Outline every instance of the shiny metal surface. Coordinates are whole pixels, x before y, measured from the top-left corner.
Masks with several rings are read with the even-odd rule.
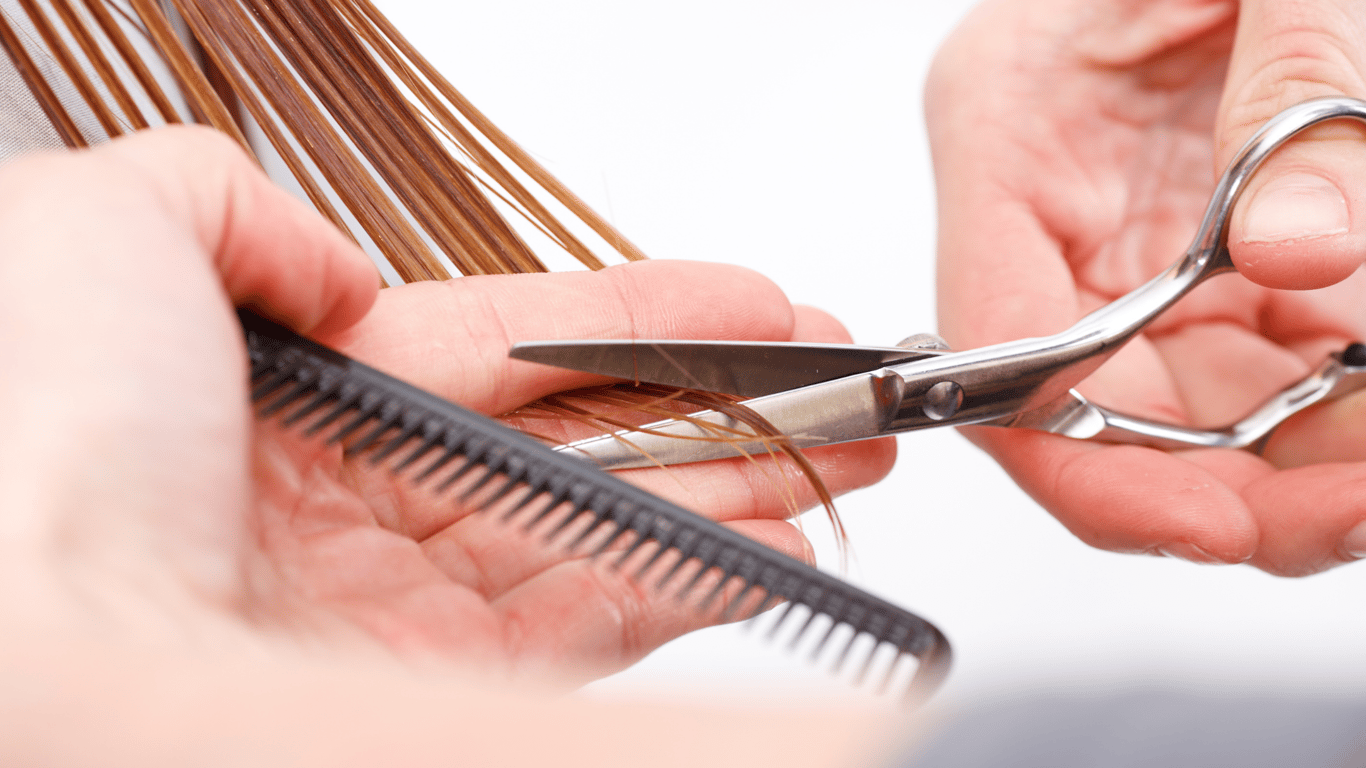
[[[778,428],[797,447],[809,447],[858,440],[883,433],[899,405],[902,378],[888,368],[820,384],[821,398],[793,398],[780,394],[747,402],[751,404],[762,403],[761,414]],[[768,452],[769,446],[762,440],[737,443],[734,436],[753,433],[746,427],[717,412],[706,412],[691,420],[672,419],[645,426],[642,431],[630,431],[572,442],[556,449],[585,455],[609,470],[711,460]]]
[[[1075,438],[1144,445],[1166,450],[1186,449],[1200,447],[1258,450],[1274,430],[1289,417],[1315,404],[1346,395],[1366,388],[1366,366],[1355,366],[1344,363],[1342,354],[1330,357],[1308,376],[1280,392],[1243,419],[1222,428],[1203,430],[1162,423],[1121,414],[1090,402],[1074,391],[1047,409],[1041,409],[1022,414],[998,425],[1043,430]]]
[[[753,397],[777,393],[943,353],[943,348],[870,347],[853,345],[762,342],[707,342],[668,340],[573,340],[524,342],[515,345],[509,353],[512,358],[635,381]]]
[[[1071,390],[1158,316],[1206,279],[1233,269],[1226,243],[1229,216],[1248,179],[1267,156],[1296,133],[1327,120],[1351,118],[1366,122],[1366,101],[1334,97],[1296,105],[1275,116],[1250,139],[1219,181],[1192,244],[1179,261],[1143,286],[1092,313],[1059,334],[950,353],[889,365],[885,369],[749,400],[745,403],[802,446],[833,443],[937,426],[984,424],[1041,429],[1075,437],[1143,444],[1166,448],[1199,446],[1252,447],[1284,419],[1308,405],[1360,387],[1361,370],[1332,360],[1298,385],[1274,397],[1245,420],[1222,430],[1195,430],[1128,417],[1089,403]],[[700,449],[703,443],[654,435],[627,433],[638,466],[690,462],[736,454],[731,446]],[[610,467],[628,466],[616,438],[609,435],[564,447],[591,456]],[[662,422],[647,429],[696,437],[706,429],[686,422]],[[731,427],[724,416],[709,412],[691,417]],[[751,452],[764,450],[761,441],[736,447]]]
[[[927,333],[917,333],[903,339],[896,344],[896,347],[919,350],[936,350],[949,351],[950,347],[944,339],[937,334]]]

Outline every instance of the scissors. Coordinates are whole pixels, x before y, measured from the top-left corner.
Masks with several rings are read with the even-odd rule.
[[[1197,429],[1125,415],[1090,402],[1073,388],[1172,305],[1209,277],[1235,270],[1227,246],[1229,214],[1248,180],[1267,156],[1302,129],[1330,120],[1350,117],[1366,123],[1366,100],[1330,98],[1305,102],[1280,112],[1251,137],[1219,180],[1193,242],[1181,259],[1144,285],[1088,315],[1057,335],[1013,341],[966,351],[953,351],[931,334],[913,336],[894,347],[777,343],[652,340],[525,342],[512,347],[511,357],[642,382],[677,386],[749,397],[743,403],[801,449],[936,427],[976,425],[1034,429],[1075,438],[1144,445],[1167,450],[1202,446],[1259,450],[1274,429],[1292,415],[1314,404],[1366,388],[1366,346],[1357,342],[1330,356],[1306,377],[1283,390],[1241,420],[1220,429]],[[758,435],[752,440],[716,439],[746,429],[721,412],[708,411],[646,425],[638,430],[587,438],[557,448],[586,457],[609,469],[688,463],[765,452],[772,442]]]

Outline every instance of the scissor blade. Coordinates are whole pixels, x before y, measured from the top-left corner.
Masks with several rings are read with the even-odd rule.
[[[746,401],[742,404],[758,414],[799,448],[865,439],[882,435],[901,405],[905,379],[893,371],[883,369]],[[637,431],[625,431],[561,445],[556,449],[586,456],[608,470],[688,463],[733,457],[744,454],[763,455],[772,447],[761,439],[744,439],[755,432],[720,412],[708,411],[691,415],[686,419],[673,419],[649,424]]]
[[[654,340],[527,341],[514,346],[509,354],[513,358],[629,380],[752,397],[774,394],[943,353],[937,350],[828,344]]]

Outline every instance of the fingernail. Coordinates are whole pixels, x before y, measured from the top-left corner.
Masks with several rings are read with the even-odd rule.
[[[1257,192],[1247,211],[1243,238],[1244,242],[1279,242],[1340,234],[1348,232],[1350,221],[1346,200],[1338,187],[1322,177],[1307,173],[1290,173],[1269,182]]]
[[[1358,559],[1366,559],[1366,522],[1361,522],[1351,529],[1344,538],[1342,547],[1345,552],[1352,557]]]
[[[1224,564],[1225,561],[1215,557],[1198,546],[1184,542],[1175,542],[1157,548],[1165,556],[1201,564]]]

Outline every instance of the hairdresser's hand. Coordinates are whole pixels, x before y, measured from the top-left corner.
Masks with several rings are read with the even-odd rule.
[[[1085,313],[1133,289],[1179,258],[1193,236],[1216,176],[1258,126],[1285,106],[1328,95],[1366,96],[1366,4],[1358,0],[1142,0],[1000,0],[976,9],[939,53],[927,87],[927,112],[940,197],[940,293],[942,332],[958,349],[1058,332]],[[1274,155],[1252,180],[1232,218],[1230,248],[1243,277],[1224,277],[1202,287],[1087,381],[1082,391],[1106,406],[1156,419],[1209,427],[1230,423],[1343,345],[1366,334],[1366,283],[1356,271],[1366,254],[1366,129],[1340,121],[1310,130]],[[1307,574],[1366,556],[1366,417],[1360,397],[1301,415],[1275,435],[1262,458],[1240,451],[1202,450],[1168,454],[1136,447],[1105,446],[1021,430],[973,429],[970,437],[995,457],[1027,491],[1087,543],[1118,551],[1160,553],[1205,562],[1247,562],[1279,574]]]
[[[597,564],[541,543],[553,520],[528,535],[494,515],[471,515],[445,499],[391,481],[385,472],[355,471],[346,481],[363,492],[352,529],[316,554],[322,566],[367,547],[374,581],[412,598],[359,605],[354,620],[394,636],[394,641],[435,650],[455,649],[468,653],[475,635],[483,657],[539,665],[582,679],[621,669],[670,639],[715,621],[719,611],[700,616],[694,607],[609,571],[610,555]],[[516,341],[551,338],[677,338],[848,341],[842,329],[825,315],[793,307],[772,283],[748,270],[700,263],[642,262],[595,272],[463,278],[445,283],[417,283],[383,291],[373,311],[358,326],[327,340],[351,355],[435,393],[485,413],[503,414],[548,394],[604,382],[596,377],[508,359],[507,351]],[[799,559],[811,560],[809,544],[786,517],[817,502],[808,481],[790,468],[739,459],[623,473],[622,477]],[[890,440],[807,452],[834,495],[875,482],[889,470],[896,448]],[[517,424],[558,441],[598,432],[573,423],[519,420]],[[412,559],[401,572],[383,565],[397,554]],[[333,575],[323,566],[316,575],[325,584],[334,584]],[[337,582],[343,594],[357,588],[350,582]],[[388,542],[383,549],[370,546],[377,535]],[[648,560],[648,550],[631,562]]]
[[[85,153],[27,160],[0,170],[0,396],[8,415],[0,435],[1,603],[4,644],[48,636],[219,649],[251,644],[373,655],[376,642],[405,656],[464,662],[506,677],[544,670],[576,682],[623,667],[665,641],[708,621],[597,566],[552,552],[485,516],[462,517],[451,500],[424,498],[381,474],[343,465],[336,451],[253,419],[246,400],[245,359],[232,305],[248,305],[420,385],[482,410],[502,412],[555,389],[586,383],[579,377],[506,361],[511,337],[611,334],[789,337],[835,334],[830,320],[793,311],[779,291],[750,273],[719,267],[643,264],[599,273],[480,279],[386,291],[360,326],[378,293],[369,260],[320,219],[273,187],[223,138],[199,129],[149,133]],[[781,549],[802,556],[805,541],[787,522],[782,490],[736,465],[643,480]],[[877,480],[892,460],[886,445],[818,458],[836,492]]]

